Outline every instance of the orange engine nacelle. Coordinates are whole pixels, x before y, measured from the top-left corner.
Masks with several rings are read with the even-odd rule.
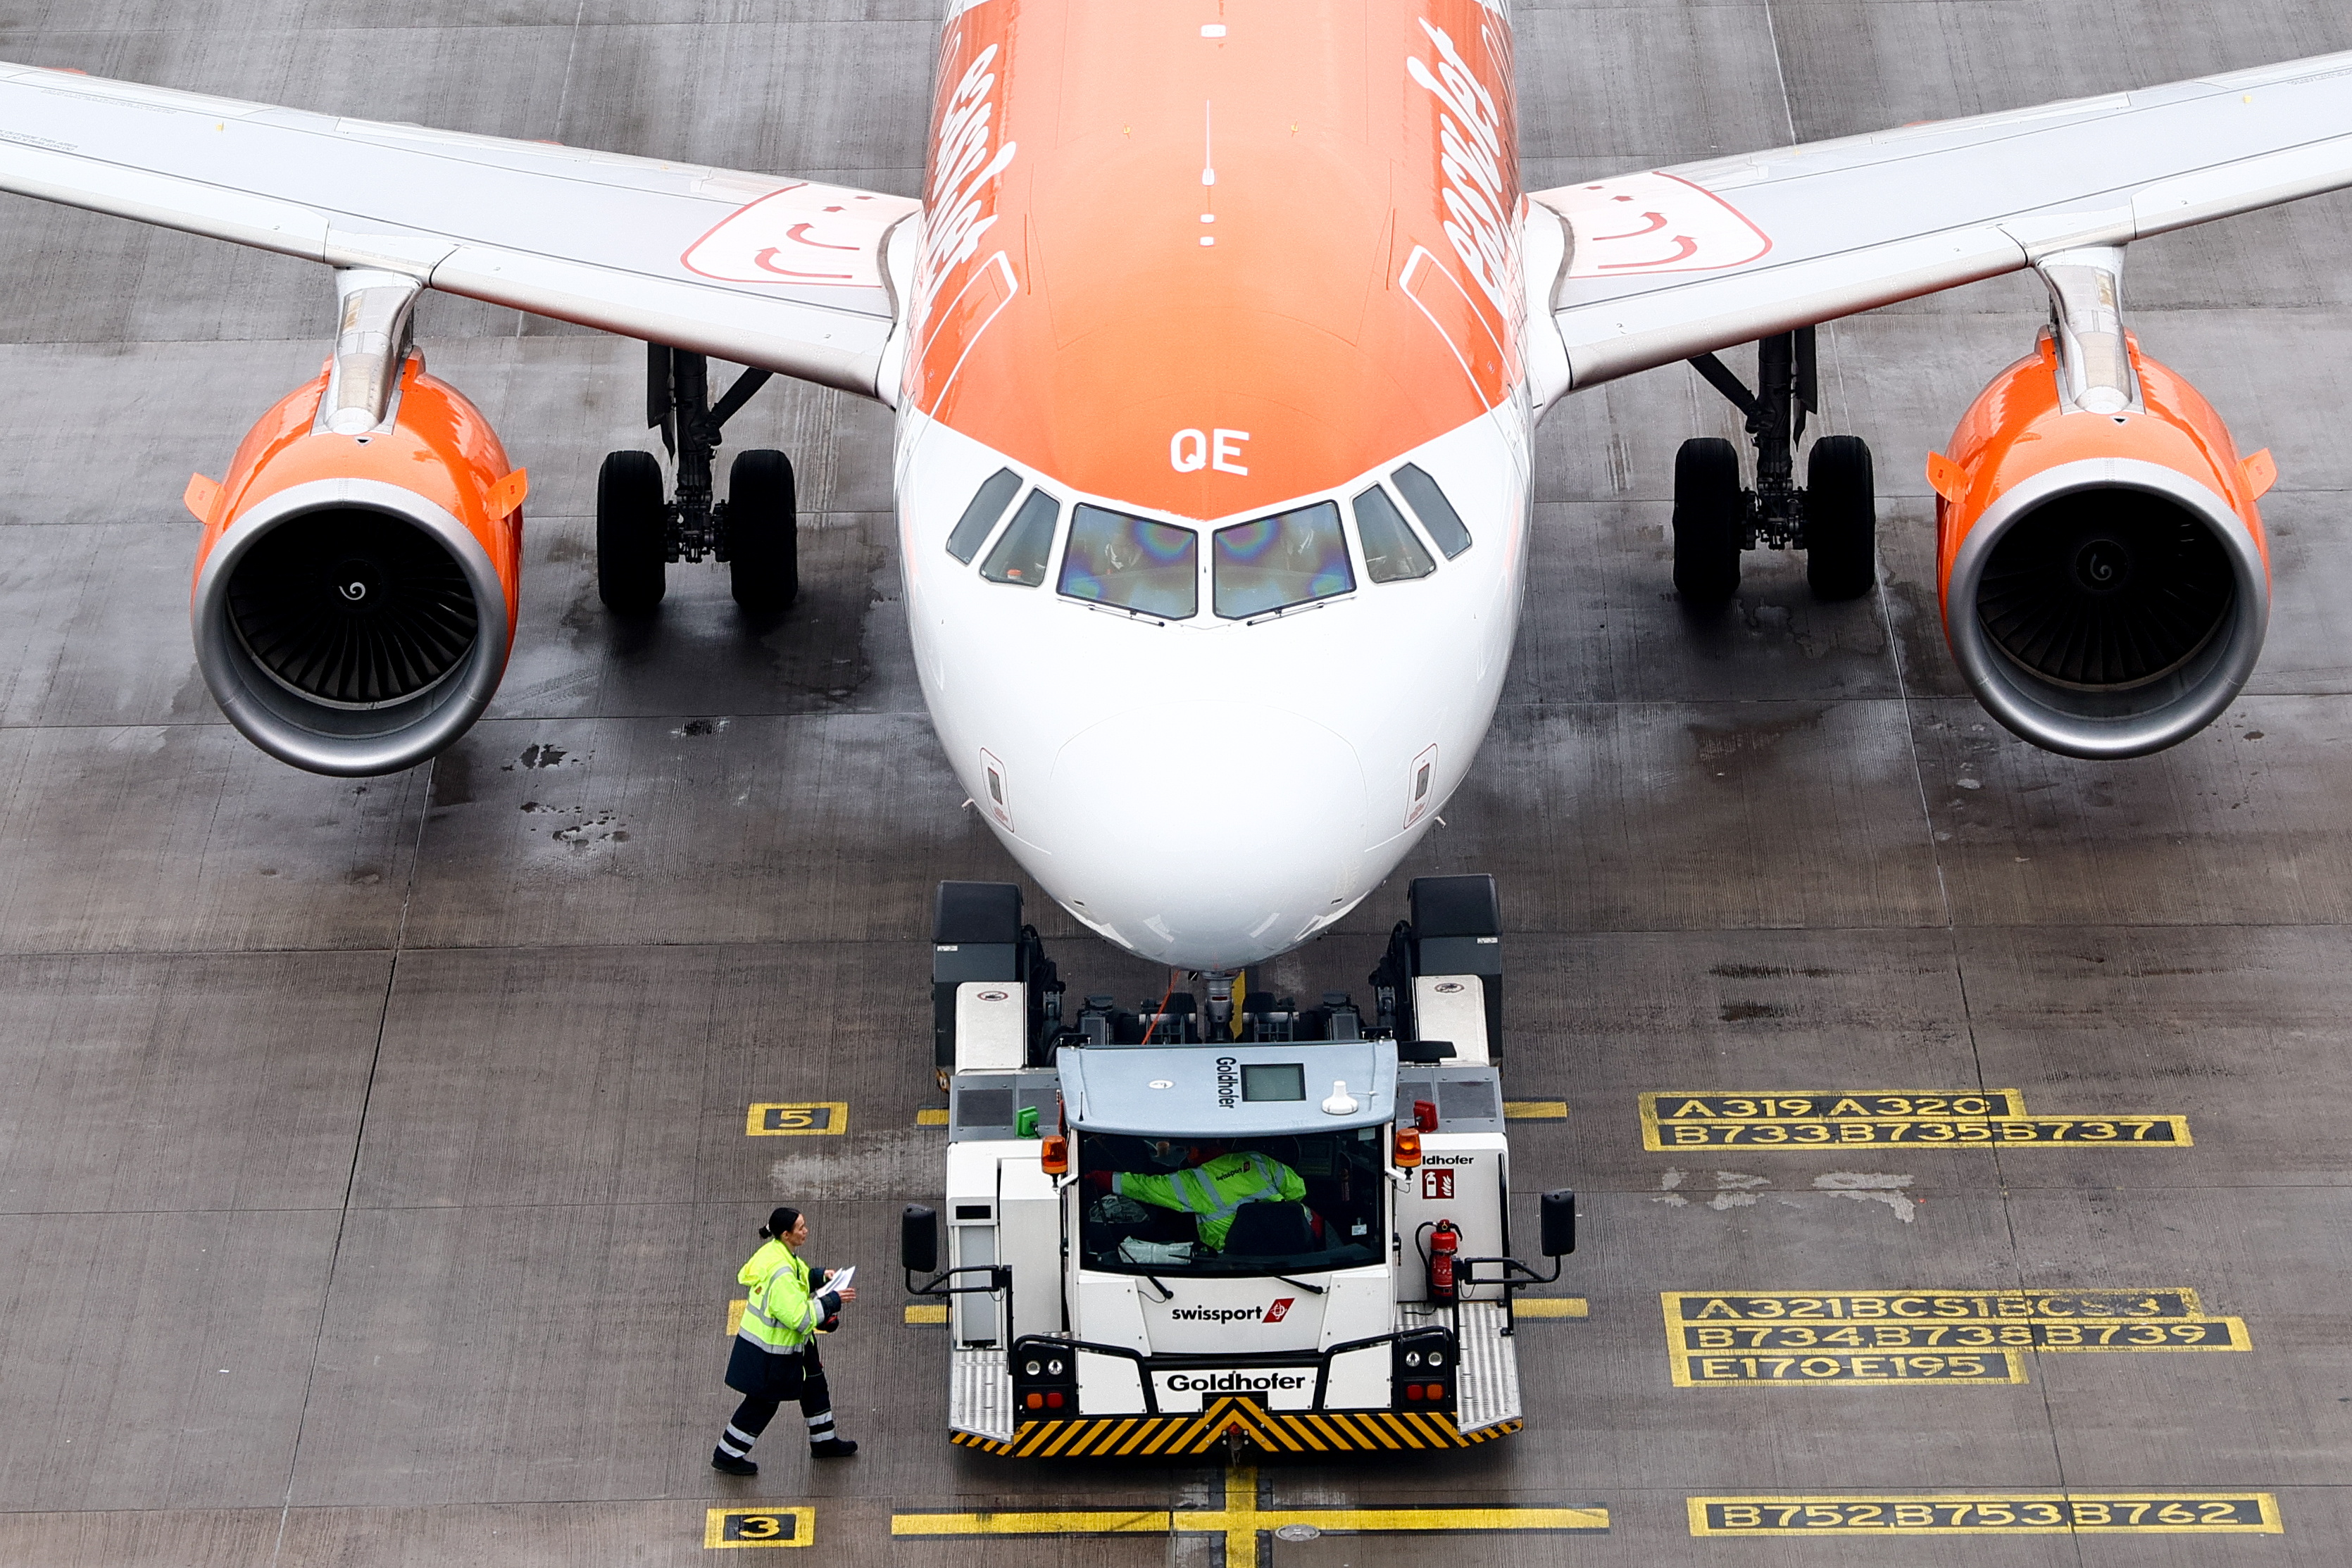
[[[192,478],[185,501],[205,526],[194,578],[191,612],[199,665],[224,713],[254,743],[288,763],[324,774],[366,777],[402,769],[438,754],[478,719],[498,687],[512,641],[519,588],[524,474],[509,469],[502,445],[478,410],[453,387],[425,373],[421,354],[402,364],[397,391],[383,423],[354,434],[336,434],[319,417],[328,376],[294,391],[257,422],[240,445],[225,482]]]
[[[2044,748],[2085,758],[2128,758],[2172,746],[2213,720],[2246,684],[2261,648],[2270,603],[2267,548],[2256,503],[2276,475],[2266,451],[2242,461],[2222,420],[2188,382],[2126,342],[2142,406],[2112,413],[2071,408],[2062,402],[2057,350],[2046,332],[2037,352],[1998,375],[1958,423],[1948,455],[1930,455],[1927,476],[1937,495],[1939,588],[1948,643],[1977,697],[2005,727]]]

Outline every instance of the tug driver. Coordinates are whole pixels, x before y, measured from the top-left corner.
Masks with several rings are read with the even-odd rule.
[[[1244,1206],[1255,1202],[1297,1203],[1307,1196],[1305,1179],[1285,1164],[1257,1151],[1225,1152],[1194,1165],[1198,1152],[1163,1140],[1152,1145],[1152,1161],[1171,1174],[1095,1171],[1086,1178],[1097,1189],[1147,1204],[1196,1216],[1200,1241],[1211,1251],[1223,1251],[1236,1216]],[[1319,1238],[1321,1221],[1311,1221]]]

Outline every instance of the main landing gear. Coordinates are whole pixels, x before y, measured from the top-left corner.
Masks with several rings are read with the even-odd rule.
[[[659,429],[675,467],[676,494],[666,498],[661,462],[649,453],[632,449],[609,454],[600,471],[597,497],[598,587],[606,608],[622,614],[648,614],[665,596],[667,562],[710,558],[730,565],[733,597],[747,611],[770,613],[789,607],[798,593],[796,509],[793,468],[783,452],[764,449],[741,452],[731,465],[727,499],[713,499],[713,461],[724,424],[771,377],[767,370],[745,370],[715,405],[709,402],[707,356],[648,344],[647,423]]]
[[[1805,487],[1794,486],[1795,451],[1809,413],[1818,410],[1815,329],[1809,327],[1759,342],[1759,389],[1753,393],[1711,352],[1689,361],[1705,379],[1742,412],[1758,456],[1755,489],[1741,488],[1738,456],[1732,444],[1717,437],[1686,440],[1676,454],[1673,527],[1674,580],[1680,596],[1697,606],[1718,606],[1737,592],[1742,551],[1760,546],[1807,551],[1809,584],[1821,600],[1845,600],[1865,595],[1875,582],[1873,460],[1865,442],[1853,435],[1820,436],[1810,450]]]

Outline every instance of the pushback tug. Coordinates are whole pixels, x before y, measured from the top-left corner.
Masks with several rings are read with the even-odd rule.
[[[1548,1276],[1511,1256],[1508,1150],[1499,1076],[1500,921],[1492,877],[1419,878],[1372,984],[1370,1012],[1336,991],[1307,1009],[1247,988],[1245,976],[1196,976],[1206,998],[1175,993],[1129,1012],[1091,995],[1075,1013],[1012,884],[942,883],[934,926],[935,1060],[950,1100],[944,1270],[937,1211],[909,1206],[900,1239],[909,1290],[950,1301],[950,1424],[956,1444],[1017,1457],[1163,1456],[1250,1445],[1276,1453],[1448,1448],[1489,1441],[1522,1426],[1511,1292],[1556,1279],[1575,1238],[1572,1192],[1542,1197],[1540,1250],[1553,1260]]]

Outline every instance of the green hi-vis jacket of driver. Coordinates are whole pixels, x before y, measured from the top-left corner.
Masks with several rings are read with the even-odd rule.
[[[1146,1204],[1196,1214],[1201,1242],[1213,1250],[1223,1250],[1239,1207],[1251,1201],[1297,1201],[1306,1195],[1306,1182],[1287,1166],[1260,1153],[1250,1151],[1221,1155],[1196,1167],[1165,1176],[1123,1172],[1113,1179],[1116,1193]]]
[[[739,1271],[738,1281],[750,1289],[739,1335],[774,1354],[796,1351],[811,1338],[822,1315],[812,1299],[808,1267],[782,1241],[771,1239],[761,1246]]]

